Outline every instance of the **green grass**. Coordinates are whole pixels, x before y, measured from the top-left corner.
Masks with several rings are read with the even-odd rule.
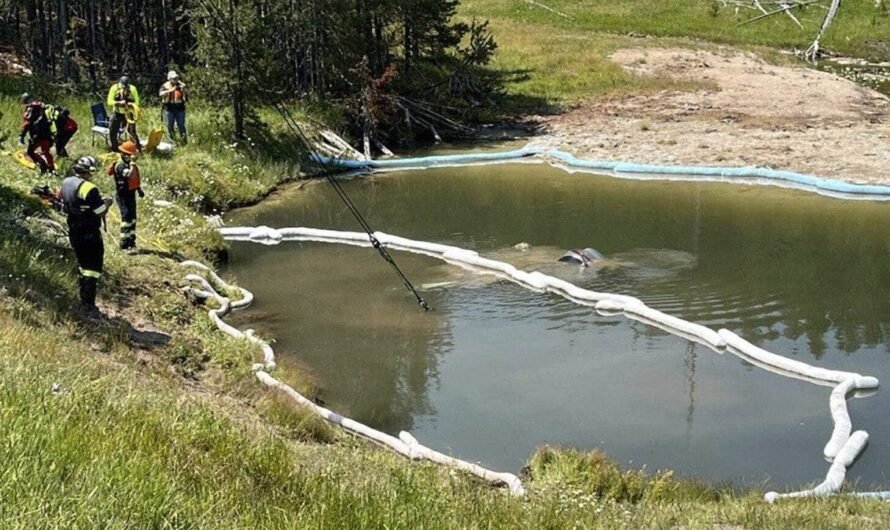
[[[223,248],[222,241],[199,214],[218,213],[227,209],[259,200],[275,186],[299,176],[299,165],[294,143],[281,122],[269,111],[260,116],[269,124],[269,133],[256,133],[240,145],[230,140],[232,133],[224,112],[197,105],[188,114],[190,144],[178,147],[174,156],[157,155],[141,157],[139,161],[143,177],[143,187],[147,195],[139,204],[140,235],[144,243],[166,251],[210,257]],[[9,131],[6,150],[22,149],[15,140],[21,119],[21,108],[18,102],[19,93],[27,90],[48,101],[61,104],[71,109],[81,128],[67,149],[73,158],[57,164],[62,174],[67,174],[73,159],[87,154],[98,155],[108,152],[101,138],[92,147],[90,129],[93,124],[88,105],[99,98],[72,97],[43,86],[33,86],[24,79],[0,78],[0,130]],[[149,129],[162,128],[160,112],[156,107],[146,107],[139,125],[140,136],[147,137]],[[48,183],[46,179],[7,162],[15,176],[13,180],[24,186]],[[100,173],[95,180],[105,194],[113,193],[113,179]],[[172,202],[174,207],[158,207],[153,204],[158,199]]]
[[[613,51],[625,46],[637,46],[639,42],[627,37],[601,34],[575,29],[555,29],[546,25],[528,24],[514,19],[496,19],[491,23],[499,45],[499,49],[492,66],[505,73],[510,104],[520,111],[549,111],[548,106],[563,104],[573,101],[614,94],[672,89],[689,89],[695,87],[695,83],[682,83],[666,77],[644,78],[633,76],[607,58]]]
[[[717,3],[709,0],[667,0],[652,2],[633,2],[625,0],[543,0],[539,2],[572,18],[567,19],[537,5],[519,0],[463,0],[459,12],[462,18],[490,19],[492,30],[499,47],[493,64],[510,78],[509,92],[519,100],[518,111],[534,108],[535,96],[559,103],[611,94],[684,87],[678,87],[666,78],[640,79],[629,75],[607,59],[610,52],[623,47],[658,46],[708,48],[721,44],[745,47],[769,54],[779,49],[805,49],[815,36],[825,11],[813,6],[797,16],[803,24],[802,30],[787,17],[774,16],[755,23],[740,26],[738,23],[753,17],[758,12],[742,9],[737,16],[733,8],[713,9]],[[846,54],[878,60],[890,60],[890,15],[886,7],[876,8],[873,2],[843,2],[840,12],[822,42],[823,47]],[[528,106],[522,107],[523,98],[528,98]]]
[[[203,306],[195,306],[181,291],[179,257],[203,259],[220,255],[226,246],[202,215],[259,199],[280,182],[295,177],[298,169],[281,127],[270,112],[262,114],[273,132],[233,147],[227,127],[216,113],[197,104],[189,114],[192,143],[168,157],[150,156],[141,160],[147,197],[140,202],[140,244],[150,252],[126,257],[117,251],[114,224],[106,236],[106,268],[99,299],[121,313],[100,325],[83,322],[70,309],[77,305],[75,261],[64,235],[39,220],[62,219],[26,193],[31,186],[47,181],[5,156],[0,161],[0,396],[0,528],[601,528],[713,528],[717,525],[742,525],[748,528],[882,528],[890,524],[890,503],[845,498],[764,504],[759,490],[735,496],[730,491],[674,478],[669,472],[651,474],[621,469],[601,454],[543,448],[530,458],[525,479],[530,494],[520,500],[456,471],[414,463],[341,435],[276,393],[261,389],[249,368],[258,355],[254,346],[216,332]],[[72,108],[82,127],[69,149],[73,156],[103,152],[89,146],[88,98],[55,95],[51,98]],[[23,80],[0,79],[0,128],[14,133],[18,126],[18,94],[25,88]],[[130,325],[145,326],[145,320],[171,336],[168,343],[142,348],[128,338]],[[310,396],[314,386],[295,363],[282,358],[276,375]],[[530,51],[536,61],[564,49],[561,35]],[[593,75],[608,63],[588,64],[595,86],[607,87],[613,74]],[[100,175],[96,181],[106,195],[112,191],[111,179]],[[651,85],[623,77],[624,86],[642,90]],[[593,37],[603,53],[611,46],[603,36]],[[592,44],[580,39],[572,44],[579,53]],[[157,125],[159,117],[146,113],[144,126]],[[154,206],[153,199],[173,202],[171,207]],[[579,93],[589,88],[583,82],[571,89]]]
[[[118,342],[102,353],[93,352],[90,336],[72,337],[68,328],[42,327],[20,321],[5,296],[0,303],[0,325],[5,339],[0,346],[0,423],[4,437],[0,449],[0,527],[13,529],[52,528],[662,528],[712,528],[716,525],[742,525],[748,528],[882,528],[890,521],[890,504],[852,499],[808,500],[767,505],[756,491],[740,497],[663,474],[648,477],[637,471],[622,471],[600,454],[543,449],[529,462],[529,496],[520,500],[459,474],[427,464],[413,464],[375,448],[346,440],[333,444],[308,443],[285,436],[288,429],[304,432],[301,420],[281,426],[265,425],[236,402],[193,390],[161,375],[141,372],[127,363],[128,349]]]

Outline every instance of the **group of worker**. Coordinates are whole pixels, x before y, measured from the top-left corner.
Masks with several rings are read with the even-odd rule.
[[[22,126],[19,137],[20,144],[27,145],[26,154],[39,168],[42,174],[55,172],[55,163],[51,149],[55,147],[57,157],[68,157],[66,146],[78,129],[78,125],[71,115],[69,110],[59,105],[44,103],[26,92],[21,99],[24,106]],[[142,146],[135,126],[140,114],[140,99],[138,89],[130,83],[129,76],[124,75],[110,87],[106,101],[112,112],[108,125],[111,150],[119,153],[121,131],[125,129],[130,139],[141,152]],[[162,102],[163,116],[170,139],[175,140],[175,128],[178,130],[181,143],[188,142],[185,115],[188,93],[185,84],[181,82],[178,73],[172,70],[167,73],[167,80],[160,88],[158,94]]]
[[[74,174],[64,179],[59,193],[69,230],[69,241],[75,253],[79,267],[79,291],[82,314],[88,318],[101,318],[101,313],[96,305],[97,286],[103,270],[104,248],[101,232],[105,217],[113,201],[109,198],[103,198],[99,189],[92,181],[100,169],[100,162],[94,156],[82,156],[71,166]],[[124,251],[133,251],[136,247],[137,197],[143,197],[140,170],[135,161],[142,148],[136,129],[140,100],[137,88],[129,82],[129,76],[123,76],[108,91],[107,104],[112,110],[109,126],[109,138],[112,150],[119,154],[119,160],[107,167],[107,174],[114,178],[117,204],[121,214],[120,235],[120,248]],[[27,93],[22,95],[23,111],[23,125],[19,139],[24,145],[26,133],[30,136],[26,153],[39,167],[42,174],[56,172],[51,150],[54,144],[58,158],[67,156],[66,145],[78,128],[68,110],[58,106],[45,104]],[[173,138],[176,124],[183,143],[188,142],[185,121],[185,108],[188,96],[184,85],[175,71],[170,71],[159,92],[163,105],[168,134]],[[120,136],[123,127],[129,136],[129,141],[120,142]]]
[[[27,155],[39,166],[41,173],[50,173],[55,171],[55,164],[51,149],[55,145],[57,157],[67,157],[66,147],[71,138],[78,129],[78,124],[70,115],[70,111],[58,105],[50,104],[44,104],[26,92],[21,99],[24,106],[22,127],[19,137],[19,143],[26,144],[26,135],[30,136],[27,143]]]
[[[109,122],[109,137],[111,142],[112,150],[117,151],[121,129],[126,125],[126,130],[130,138],[141,150],[141,146],[136,129],[136,125],[140,112],[140,98],[137,88],[130,83],[129,76],[124,75],[120,78],[119,82],[111,86],[107,96],[106,103],[112,110],[112,115]],[[177,72],[170,70],[167,75],[167,80],[161,87],[158,93],[162,103],[163,115],[168,134],[171,140],[175,139],[174,124],[178,129],[181,143],[188,143],[185,119],[185,110],[188,99],[186,85],[182,83]]]
[[[68,177],[63,180],[60,192],[63,211],[67,216],[69,239],[78,260],[81,308],[82,313],[89,318],[100,318],[101,314],[96,305],[96,294],[98,281],[102,273],[104,257],[104,245],[100,230],[112,201],[109,197],[103,199],[98,187],[91,181],[100,168],[98,160],[92,156],[85,156],[78,159],[73,166],[74,175]],[[106,173],[115,180],[116,198],[121,217],[120,232],[120,248],[125,251],[136,250],[136,209],[137,195],[143,198],[140,171],[134,160],[138,152],[133,142],[127,141],[119,146],[120,160],[110,165]]]

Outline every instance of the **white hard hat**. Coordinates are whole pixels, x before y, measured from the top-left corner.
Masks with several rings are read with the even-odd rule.
[[[176,71],[172,70],[170,70],[167,75],[167,79],[169,80],[178,79],[179,76],[178,75]]]
[[[99,162],[95,157],[89,156],[86,156],[79,158],[73,167],[74,171],[80,173],[94,173],[98,171]]]

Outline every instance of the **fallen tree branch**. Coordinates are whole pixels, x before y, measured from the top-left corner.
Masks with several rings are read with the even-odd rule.
[[[814,64],[816,64],[818,58],[821,54],[820,45],[820,41],[824,32],[831,24],[839,8],[841,0],[832,0],[832,3],[823,21],[817,36],[805,53],[805,58]]]
[[[320,134],[325,140],[338,147],[345,152],[349,153],[354,157],[360,160],[366,160],[364,154],[354,148],[346,141],[336,134],[329,130],[321,130]]]
[[[394,153],[385,145],[376,138],[374,140],[374,144],[383,155],[385,157],[395,157]]]
[[[816,3],[820,0],[808,0],[810,1],[798,2],[782,6],[774,10],[765,13],[761,15],[745,21],[738,23],[737,26],[745,25],[762,19],[770,16],[787,12],[796,7],[801,7]],[[833,0],[838,3],[839,3],[839,0]]]

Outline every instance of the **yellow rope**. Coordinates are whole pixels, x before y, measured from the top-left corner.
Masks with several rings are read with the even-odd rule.
[[[126,120],[129,125],[134,125],[138,121],[141,116],[141,110],[139,106],[134,103],[129,103],[125,108],[124,116]]]
[[[108,164],[120,160],[120,156],[119,153],[113,152],[101,154],[99,156],[100,161],[104,164]]]

